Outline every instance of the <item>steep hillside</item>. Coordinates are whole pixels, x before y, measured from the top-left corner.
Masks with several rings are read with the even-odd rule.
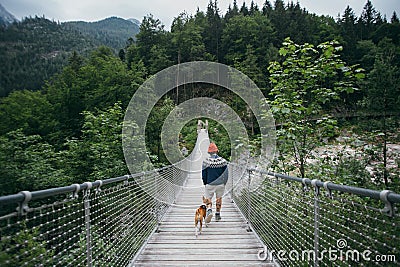
[[[45,80],[61,70],[67,63],[72,52],[75,51],[83,55],[87,54],[96,47],[103,45],[111,47],[116,53],[120,49],[125,47],[128,39],[133,38],[139,30],[138,21],[130,21],[114,17],[96,22],[74,22],[58,23],[47,19],[43,17],[25,18],[21,23],[7,24],[9,26],[0,26],[0,63],[0,71],[2,75],[0,82],[0,97],[8,95],[11,91],[24,89],[37,90],[44,84]]]
[[[18,21],[17,19],[0,4],[0,26],[7,26],[13,23],[14,22]]]
[[[126,20],[121,18],[115,17],[111,17],[100,21],[94,22],[83,22],[85,21],[67,22],[62,24],[68,28],[78,30],[80,33],[85,34],[102,44],[110,47],[117,51],[122,48],[126,47],[126,43],[129,38],[133,38],[139,31],[139,22],[134,19]]]
[[[37,90],[43,85],[44,81],[60,70],[65,66],[70,55],[74,51],[80,53],[84,53],[96,47],[97,43],[89,37],[78,32],[67,29],[62,25],[42,17],[37,17],[33,18],[27,18],[21,22],[12,24],[7,27],[0,27],[0,63],[0,72],[3,76],[0,80],[0,96],[6,96],[10,91],[25,89]]]

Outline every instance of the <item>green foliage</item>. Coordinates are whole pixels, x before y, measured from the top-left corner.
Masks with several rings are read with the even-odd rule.
[[[119,176],[128,173],[121,145],[121,133],[124,110],[139,86],[151,75],[173,64],[197,60],[219,61],[235,67],[250,77],[264,91],[277,122],[278,152],[274,170],[351,185],[379,189],[387,188],[399,192],[399,158],[388,145],[399,143],[399,73],[400,59],[399,40],[400,26],[397,16],[393,15],[391,23],[385,22],[368,0],[359,19],[348,6],[336,22],[332,17],[312,15],[298,4],[276,0],[272,6],[267,0],[261,10],[253,2],[249,8],[244,2],[240,9],[235,1],[224,17],[214,0],[210,2],[205,13],[199,10],[193,16],[184,13],[175,18],[169,33],[161,21],[150,15],[144,18],[137,35],[133,36],[127,23],[115,18],[96,23],[56,23],[43,18],[29,18],[5,28],[0,27],[0,56],[2,77],[0,86],[0,195],[12,194],[22,190],[30,191]],[[169,164],[160,145],[161,125],[171,110],[187,99],[202,96],[218,99],[230,105],[241,118],[250,136],[250,147],[256,149],[259,144],[258,126],[245,102],[226,90],[205,84],[197,86],[183,85],[165,96],[152,110],[146,128],[146,142],[149,154],[155,166]],[[22,225],[14,230],[15,236],[2,238],[0,245],[0,266],[19,266],[27,260],[27,266],[37,266],[45,260],[50,264],[54,253],[41,238],[40,231],[47,232],[45,228],[28,230]],[[270,209],[275,209],[285,201],[285,209],[276,209],[282,218],[291,218],[300,212],[298,207],[291,204],[312,202],[312,192],[303,192],[300,188],[275,182],[264,184],[257,193],[268,199],[266,206],[254,207],[255,227],[271,227],[279,223],[266,219]],[[100,228],[92,227],[92,245],[96,247],[98,260],[105,263],[110,257],[120,257]],[[219,147],[221,156],[229,159],[231,146],[228,134],[219,122],[209,120],[209,136]],[[139,199],[134,209],[138,215],[154,211],[145,204],[152,202],[136,184],[134,190],[130,190],[127,199]],[[192,150],[196,141],[196,119],[186,125],[180,133],[180,145]],[[79,255],[84,262],[86,237],[83,233],[77,236],[78,241],[62,261],[68,263]],[[280,229],[309,240],[313,233],[304,231],[295,220],[286,220]],[[342,140],[334,139],[339,133],[339,128],[357,128],[360,140],[352,140],[351,146]],[[134,235],[136,247],[148,236],[136,225],[131,233],[114,239],[123,242]],[[100,210],[108,209],[100,216],[112,216],[121,210],[111,199],[100,204]],[[343,216],[332,213],[327,226],[331,229],[339,225],[352,224]],[[310,204],[300,209],[306,218],[305,222],[312,223]],[[304,248],[303,242],[286,239],[280,242]],[[318,150],[329,150],[329,144],[335,146],[332,153],[318,154]],[[358,120],[351,120],[349,110],[362,117]],[[355,215],[353,219],[363,223],[367,219]],[[342,211],[351,208],[338,201],[334,206],[343,205]],[[111,30],[104,27],[105,22],[114,24]],[[288,187],[287,196],[281,194],[283,187]],[[357,84],[366,76],[360,91]],[[346,226],[345,234],[351,234],[352,229]],[[117,57],[114,52],[123,47]],[[346,149],[356,152],[348,154]]]
[[[215,60],[218,62],[222,59],[221,46],[222,26],[222,22],[219,9],[216,0],[210,0],[207,7],[207,11],[205,15],[206,21],[207,22],[204,26],[202,35],[204,39],[205,48],[207,52],[214,56]]]
[[[53,256],[54,252],[50,249],[46,248],[46,241],[41,239],[39,236],[39,229],[37,228],[28,229],[24,222],[20,227],[21,228],[14,236],[2,237],[0,244],[0,266],[27,266],[32,267],[41,265],[45,262],[50,265],[52,261],[51,257]]]
[[[396,180],[390,178],[392,172],[388,170],[387,155],[388,134],[391,132],[391,128],[388,122],[388,116],[393,116],[398,117],[400,113],[400,70],[396,63],[396,48],[390,39],[383,39],[375,50],[377,51],[374,61],[375,61],[373,69],[369,74],[367,78],[366,89],[366,95],[363,102],[364,107],[370,112],[381,117],[381,121],[377,125],[379,130],[374,139],[375,143],[381,144],[382,157],[380,158],[381,166],[378,168],[379,172],[380,180],[383,180],[386,187],[389,187],[389,180]]]
[[[65,161],[61,154],[55,151],[54,147],[46,142],[38,135],[26,135],[20,130],[8,132],[5,136],[0,136],[0,163],[2,167],[0,170],[0,195],[12,194],[24,190],[38,190],[66,185],[72,181],[71,179],[62,167],[64,167]]]
[[[88,111],[84,111],[85,121],[82,132],[83,132],[82,140],[85,146],[89,151],[89,159],[93,164],[93,172],[92,174],[93,178],[98,177],[104,179],[108,177],[115,177],[127,172],[122,151],[121,136],[124,112],[119,104],[116,104],[105,111],[101,111],[96,114]]]
[[[383,39],[375,49],[377,52],[374,61],[373,69],[369,74],[367,78],[366,91],[366,96],[364,101],[364,105],[369,111],[390,114],[396,114],[400,112],[400,71],[399,66],[396,65],[396,49],[393,43],[388,39]]]
[[[36,17],[34,18],[25,18],[22,22],[13,24],[0,30],[0,62],[1,60],[0,71],[3,77],[0,81],[0,97],[8,95],[11,91],[25,89],[34,90],[38,90],[44,85],[45,81],[49,79],[55,74],[61,71],[63,67],[67,65],[69,56],[76,51],[81,54],[86,54],[97,46],[102,45],[110,46],[116,51],[121,48],[125,47],[128,38],[133,37],[139,30],[139,25],[120,18],[113,17],[100,21],[91,23],[83,22],[72,22],[58,23],[47,19],[43,17]]]
[[[96,41],[97,44],[105,45],[114,49],[114,51],[117,51],[125,46],[128,39],[134,37],[139,31],[139,25],[131,21],[116,17],[110,17],[100,21],[92,22],[77,21],[69,22],[65,22],[61,25],[67,29],[70,29],[81,32],[82,34],[86,35]]]
[[[277,49],[272,45],[275,39],[275,35],[273,27],[271,23],[267,17],[262,15],[260,12],[256,12],[253,16],[244,16],[240,15],[232,17],[224,26],[222,37],[222,47],[225,54],[225,62],[230,65],[233,65],[252,79],[258,86],[262,88],[266,87],[265,77],[266,75],[266,69],[264,66],[268,65],[269,61],[277,58]]]
[[[167,42],[166,36],[167,32],[164,30],[164,26],[159,19],[156,19],[151,15],[144,17],[144,18],[140,26],[140,31],[136,36],[137,56],[134,61],[143,61],[146,67],[150,69],[153,74],[158,71],[164,68],[167,63],[162,61],[163,59],[168,60],[165,56],[165,49]],[[161,62],[162,66],[156,66],[157,61]],[[153,54],[149,57],[149,52]]]
[[[273,86],[270,94],[273,98],[270,103],[272,113],[280,126],[277,131],[279,152],[285,158],[290,158],[298,169],[301,176],[305,177],[305,165],[313,149],[323,144],[323,139],[331,137],[335,133],[336,121],[330,114],[332,106],[336,100],[340,99],[340,93],[344,92],[351,93],[355,90],[356,80],[363,78],[362,70],[352,66],[348,66],[339,58],[338,53],[343,48],[336,42],[321,43],[317,48],[310,44],[299,45],[287,38],[278,53],[285,58],[282,63],[272,62],[269,67],[271,73],[270,80]]]
[[[89,180],[103,179],[120,176],[128,172],[124,159],[121,140],[123,116],[124,114],[120,104],[117,103],[103,111],[92,112],[88,111],[84,111],[84,123],[82,129],[82,135],[80,139],[70,139],[66,144],[68,150],[64,152],[68,165],[64,167],[75,177],[75,182],[83,182]]]
[[[68,30],[60,24],[41,17],[26,18],[20,23],[13,24],[6,28],[1,28],[0,33],[0,56],[2,79],[0,79],[0,97],[8,95],[12,91],[21,89],[38,90],[43,86],[44,82],[62,69],[67,63],[67,59],[69,55],[73,51],[83,52],[94,47],[94,42],[89,38],[80,34],[79,32]]]
[[[218,147],[219,151],[218,154],[228,160],[230,159],[231,153],[231,142],[228,134],[225,128],[218,122],[211,119],[205,118],[200,119],[204,121],[208,120],[209,125],[208,130],[209,135],[210,139],[210,142],[214,142]],[[197,123],[198,119],[194,119],[186,124],[182,129],[180,135],[181,146],[187,148],[190,154],[193,150],[196,143],[197,137]]]
[[[369,0],[359,19],[349,6],[336,22],[332,17],[313,15],[296,3],[288,3],[278,0],[272,5],[268,0],[261,9],[253,3],[248,7],[245,2],[239,8],[235,0],[225,15],[220,12],[216,1],[210,1],[205,12],[199,10],[193,15],[182,13],[174,19],[170,32],[165,29],[161,21],[150,15],[145,17],[136,36],[127,36],[130,26],[119,18],[112,18],[96,23],[56,23],[40,17],[30,18],[5,28],[0,28],[0,60],[5,63],[0,68],[4,77],[0,84],[0,95],[7,96],[0,99],[0,136],[2,147],[1,157],[3,180],[8,182],[17,175],[16,169],[22,169],[21,184],[33,188],[86,180],[90,177],[120,175],[127,172],[122,166],[123,157],[119,149],[118,132],[122,112],[137,89],[149,75],[173,64],[196,60],[214,60],[234,66],[255,81],[269,99],[277,121],[280,153],[277,157],[284,171],[305,170],[307,159],[312,160],[312,149],[326,144],[337,132],[339,125],[334,117],[347,116],[349,111],[364,114],[381,111],[393,113],[398,111],[398,72],[400,56],[398,42],[399,24],[394,15],[391,23],[384,22]],[[184,85],[167,95],[171,100],[158,103],[152,113],[146,131],[149,151],[156,164],[167,164],[159,143],[160,123],[174,106],[190,98],[201,96],[217,98],[231,106],[242,119],[249,133],[252,146],[257,148],[258,126],[243,100],[225,90],[203,84],[198,86]],[[210,132],[211,138],[221,145],[222,154],[229,159],[228,139],[220,125],[210,123],[217,132]],[[37,176],[44,174],[41,163],[56,180],[50,182],[45,174],[42,183],[26,184],[27,168],[32,168]],[[196,130],[189,124],[181,134],[189,150],[194,143]],[[375,134],[375,142],[384,142],[380,134],[386,132],[381,127]],[[358,81],[368,75],[361,90],[356,90]],[[386,125],[388,140],[392,129]],[[115,56],[116,46],[123,49]],[[353,67],[357,63],[367,71]],[[340,40],[344,48],[337,44],[333,39]],[[91,36],[100,30],[95,41]],[[101,46],[92,51],[99,43],[113,48]],[[20,188],[10,187],[10,193]],[[299,46],[290,40],[305,44]],[[42,90],[37,92],[22,89]],[[126,46],[120,42],[125,38]]]
[[[0,172],[1,182],[0,180],[1,195],[10,194],[23,190],[28,190],[32,191],[55,187],[92,180],[114,177],[128,173],[124,160],[121,141],[122,122],[124,113],[119,103],[103,111],[91,112],[85,111],[81,139],[71,139],[66,142],[63,150],[57,152],[53,146],[47,143],[38,135],[26,135],[20,130],[8,133],[0,138],[0,162],[2,166]]]
[[[56,122],[51,114],[53,114],[53,108],[47,100],[45,95],[40,92],[35,92],[24,90],[22,91],[16,91],[12,93],[6,98],[0,99],[0,121],[2,122],[0,125],[0,135],[12,131],[19,129],[22,129],[25,134],[38,134],[44,136],[50,134],[56,123]]]
[[[213,142],[217,144],[219,150],[218,154],[228,160],[230,160],[231,152],[231,148],[232,150],[231,144],[228,133],[227,132],[223,126],[216,121],[212,120],[209,120],[209,128],[208,133],[209,131],[210,142]]]
[[[267,49],[274,39],[274,31],[270,22],[267,17],[257,13],[257,15],[251,16],[236,16],[228,21],[224,28],[222,39],[223,46],[226,54],[226,63],[231,64],[236,61],[243,61],[246,56],[246,51],[249,45],[255,50],[256,50],[261,60],[261,56],[268,52]]]
[[[265,87],[264,76],[262,72],[260,67],[258,67],[257,61],[257,57],[255,56],[253,47],[251,45],[247,45],[246,53],[245,54],[245,58],[243,62],[238,62],[240,61],[236,60],[234,65],[236,69],[242,72],[248,76],[251,80],[255,82],[258,86]]]
[[[133,94],[143,81],[144,74],[140,71],[141,65],[134,66],[132,63],[133,70],[128,70],[126,64],[112,54],[112,51],[108,48],[103,46],[93,51],[89,59],[83,62],[78,56],[74,55],[70,60],[70,65],[65,68],[61,74],[55,76],[45,87],[47,98],[54,108],[55,112],[55,118],[58,122],[59,135],[64,139],[68,137],[79,137],[83,125],[83,111],[87,110],[93,111],[97,108],[102,109],[111,106],[117,102],[121,102],[123,107],[127,106]]]
[[[161,144],[161,133],[162,127],[159,126],[164,124],[163,123],[167,117],[170,112],[174,109],[175,105],[170,98],[165,98],[158,103],[152,110],[146,123],[146,143],[148,150],[151,155],[156,156],[157,162],[153,163],[158,163],[162,165],[166,165],[170,164],[166,158],[163,152]]]
[[[182,13],[176,18],[174,20],[171,27],[171,42],[172,46],[171,50],[176,52],[172,54],[172,58],[176,58],[178,63],[181,63],[191,61],[202,60],[206,59],[207,55],[205,51],[205,45],[202,38],[202,27],[198,23],[195,18],[189,16],[185,13]]]
[[[93,227],[91,230],[91,247],[93,252],[96,252],[92,256],[93,260],[92,267],[106,267],[113,261],[110,259],[115,259],[117,253],[116,248],[98,233],[98,230]],[[86,235],[84,232],[79,235],[79,240],[74,246],[59,262],[60,265],[66,265],[72,262],[76,261],[86,263],[87,244]]]

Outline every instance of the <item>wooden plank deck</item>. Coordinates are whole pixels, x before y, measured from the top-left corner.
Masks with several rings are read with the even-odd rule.
[[[187,206],[190,205],[194,208],[173,206],[164,218],[159,228],[159,232],[154,234],[149,240],[146,246],[135,262],[133,266],[274,266],[274,264],[259,260],[257,254],[264,247],[258,240],[252,232],[248,232],[246,223],[229,197],[224,197],[221,213],[222,221],[216,222],[214,218],[207,228],[203,227],[203,232],[196,239],[194,225],[194,213],[196,208],[201,202],[201,198],[204,188],[200,187],[188,189],[184,188],[175,204]],[[196,184],[201,178],[188,178],[188,186]],[[215,208],[215,198],[213,205]]]
[[[222,220],[217,222],[213,219],[207,228],[203,227],[203,233],[195,238],[194,217],[195,211],[201,203],[204,190],[201,179],[201,162],[206,155],[209,142],[208,133],[202,130],[199,134],[194,152],[197,160],[191,164],[191,171],[185,185],[176,201],[176,206],[172,206],[163,219],[159,227],[159,231],[153,234],[142,251],[136,258],[132,266],[248,266],[276,266],[272,263],[258,260],[258,253],[263,247],[253,232],[247,232],[247,225],[229,196],[224,197],[221,212]],[[213,211],[215,214],[215,196],[213,202]]]

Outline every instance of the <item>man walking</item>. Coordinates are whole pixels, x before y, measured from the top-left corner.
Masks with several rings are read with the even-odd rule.
[[[216,221],[220,221],[221,217],[220,213],[222,204],[222,197],[224,193],[226,184],[228,179],[228,175],[227,162],[223,157],[218,156],[218,148],[215,143],[210,143],[208,150],[209,157],[203,161],[202,172],[202,179],[205,186],[205,197],[212,200],[215,193],[216,197],[216,210],[215,217]],[[210,223],[212,216],[212,209],[208,209],[206,216],[206,221]]]

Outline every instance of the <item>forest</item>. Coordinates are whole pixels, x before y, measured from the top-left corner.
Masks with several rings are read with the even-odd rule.
[[[277,125],[277,152],[272,168],[277,172],[382,190],[386,188],[400,193],[400,125],[400,21],[395,12],[387,19],[368,0],[358,16],[351,7],[343,7],[343,13],[336,18],[311,14],[298,3],[266,0],[262,7],[255,4],[238,6],[235,0],[223,15],[216,0],[210,2],[204,11],[198,9],[195,14],[182,13],[175,17],[169,31],[160,20],[151,15],[145,16],[136,35],[129,38],[117,52],[106,44],[93,46],[88,39],[77,39],[77,35],[64,35],[61,29],[59,34],[63,37],[58,45],[70,48],[64,54],[66,65],[42,58],[32,57],[27,61],[21,57],[15,57],[9,66],[16,68],[10,75],[1,79],[15,85],[14,89],[1,92],[0,107],[0,195],[12,194],[24,190],[36,190],[120,176],[128,173],[121,146],[121,131],[125,109],[136,90],[150,76],[171,65],[198,60],[219,62],[236,68],[251,78],[262,91],[270,106]],[[246,126],[256,151],[259,138],[258,125],[242,100],[225,89],[203,84],[192,84],[176,88],[163,98],[152,110],[146,128],[146,144],[156,167],[168,165],[160,144],[160,126],[174,106],[190,98],[205,96],[221,100],[235,110]],[[40,36],[36,27],[29,29],[22,26],[30,21],[41,24],[41,34],[48,27],[60,27],[44,18],[30,18],[13,26],[13,31],[22,40],[17,47],[22,54],[43,50],[42,46],[29,46],[29,38]],[[230,155],[229,139],[222,126],[211,120],[210,138],[220,145],[221,155],[229,159]],[[192,149],[196,139],[196,122],[190,122],[180,133],[180,145]],[[42,85],[34,89],[20,85],[23,68],[33,70],[25,83],[34,82]],[[55,69],[37,81],[38,73],[33,71],[38,64]],[[0,41],[1,55],[10,50],[9,43]]]
[[[126,44],[128,40],[134,36],[139,30],[138,22],[126,20],[116,17],[112,17],[96,22],[64,22],[62,23],[48,20],[44,17],[26,17],[21,23],[14,23],[8,26],[0,26],[0,62],[1,60],[0,71],[3,77],[0,81],[0,97],[6,96],[12,91],[24,89],[35,91],[40,90],[43,85],[55,74],[61,71],[68,63],[68,58],[74,51],[84,56],[88,56],[92,50],[101,45],[105,45],[117,51]]]

